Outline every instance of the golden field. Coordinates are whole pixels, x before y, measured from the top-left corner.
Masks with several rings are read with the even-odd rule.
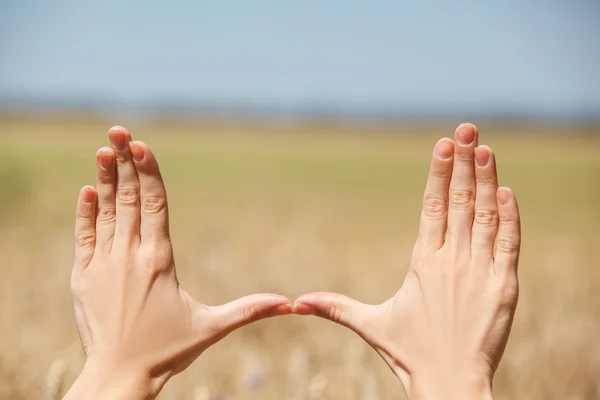
[[[330,290],[347,294],[365,302],[378,303],[390,298],[402,283],[417,232],[420,205],[433,145],[441,136],[451,136],[458,121],[433,125],[389,125],[300,123],[158,121],[32,117],[0,117],[0,399],[49,399],[60,380],[63,393],[75,378],[83,360],[72,312],[69,283],[73,259],[72,235],[76,200],[80,186],[94,183],[94,156],[96,149],[108,143],[106,134],[110,125],[126,125],[136,139],[149,143],[159,160],[169,195],[173,242],[180,283],[191,295],[208,304],[218,304],[254,292],[276,292],[292,298],[309,291]],[[522,215],[523,243],[519,274],[521,285],[520,299],[510,341],[494,383],[495,399],[600,399],[600,127],[493,125],[479,123],[480,141],[496,150],[501,185],[511,186],[518,198]],[[222,399],[307,399],[304,389],[311,388],[315,399],[404,399],[403,388],[384,363],[354,332],[315,317],[288,316],[259,322],[235,332],[204,353],[191,367],[168,383],[160,398],[185,400]]]

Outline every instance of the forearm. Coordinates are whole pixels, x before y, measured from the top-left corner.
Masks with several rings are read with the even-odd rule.
[[[152,400],[156,398],[160,388],[149,379],[140,374],[125,374],[112,371],[103,370],[90,365],[86,365],[79,376],[62,400],[78,400],[82,399],[91,400],[109,399],[114,400]]]

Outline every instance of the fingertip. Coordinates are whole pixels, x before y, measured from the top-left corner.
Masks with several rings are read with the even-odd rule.
[[[83,267],[87,266],[93,254],[96,240],[95,226],[96,206],[96,192],[93,187],[86,185],[80,190],[79,199],[76,209],[75,231],[74,232],[75,236],[76,256],[77,264]]]
[[[147,146],[143,142],[139,141],[133,141],[129,143],[129,146],[131,151],[135,162],[141,162],[144,160]]]
[[[299,297],[294,301],[292,305],[292,309],[293,313],[300,315],[316,315],[316,305],[319,299],[319,295],[315,293],[308,293],[310,294],[305,294]]]
[[[109,129],[109,140],[111,144],[120,150],[124,149],[131,140],[131,136],[128,130],[121,126],[114,126]]]
[[[497,192],[500,224],[496,241],[496,250],[495,257],[496,273],[500,274],[504,271],[516,271],[518,267],[518,263],[521,244],[521,224],[519,210],[514,193],[509,187],[500,187]]]
[[[340,324],[358,332],[365,321],[377,316],[369,306],[351,298],[343,295],[331,292],[316,292],[301,296],[294,301],[293,310],[295,314],[304,315],[312,315],[326,319]]]
[[[109,130],[109,134],[111,134],[117,132],[123,133],[125,134],[129,134],[129,132],[126,128],[122,126],[116,125],[117,126],[112,126]]]
[[[260,293],[242,297],[225,304],[211,308],[213,315],[216,330],[227,333],[237,328],[262,319],[282,315],[290,314],[292,311],[292,305],[289,299],[280,295],[264,293]]]
[[[275,294],[261,294],[260,298],[256,297],[254,299],[250,298],[250,303],[254,300],[258,307],[264,310],[265,312],[260,312],[258,313],[267,317],[277,316],[291,314],[292,312],[292,304],[291,300],[284,296]]]
[[[315,293],[310,293],[304,294],[297,298],[294,302],[294,303],[315,304],[325,296],[329,295],[328,294],[327,292],[313,292]]]
[[[436,144],[434,148],[434,152],[437,157],[443,160],[449,159],[453,156],[454,152],[454,141],[449,138],[441,138]]]
[[[347,297],[339,294],[326,292],[315,292],[302,295],[295,300],[293,304],[293,309],[295,313],[302,315],[313,315],[320,316],[331,319],[332,314],[330,313],[332,309],[337,310],[342,312],[347,309],[356,302]],[[338,322],[339,322],[337,318],[333,318]]]
[[[293,314],[302,315],[315,315],[315,308],[304,303],[298,302],[294,302],[292,308],[292,312]]]
[[[115,155],[113,149],[109,147],[101,147],[96,153],[96,158],[98,163],[104,170],[108,170],[111,166],[113,164]]]
[[[110,147],[104,146],[99,149],[98,150],[96,154],[98,156],[103,156],[101,155],[109,156],[113,155],[114,157],[114,150]]]
[[[462,123],[456,128],[455,132],[455,136],[460,144],[466,146],[472,144],[478,136],[478,129],[474,124],[470,123]]]
[[[292,303],[291,300],[284,296],[276,294],[266,293],[261,296],[264,303],[269,305],[271,306],[286,305],[286,304],[291,306]]]
[[[506,206],[510,204],[514,198],[514,194],[512,190],[510,188],[502,186],[504,187],[498,187],[497,195],[498,201],[500,205]]]
[[[478,129],[475,124],[469,122],[465,122],[463,123],[462,123],[456,128],[456,132],[463,131],[471,131],[475,133],[478,133]]]
[[[288,315],[293,313],[292,304],[291,304],[288,299],[288,302],[284,304],[280,304],[271,308],[271,315],[276,316]]]
[[[292,313],[299,315],[318,315],[319,308],[317,303],[309,300],[298,299],[293,302],[292,309]]]
[[[84,203],[88,204],[93,203],[96,197],[96,191],[94,187],[87,185],[80,190],[80,198]]]
[[[492,149],[489,147],[485,145],[481,145],[477,147],[476,147],[474,151],[475,151],[475,158],[477,166],[481,168],[486,167],[489,163],[490,160],[493,155]]]

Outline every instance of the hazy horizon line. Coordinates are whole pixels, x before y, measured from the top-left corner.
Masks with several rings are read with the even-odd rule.
[[[452,108],[433,105],[408,103],[385,105],[351,105],[328,101],[307,101],[282,102],[254,100],[219,100],[206,98],[190,99],[171,97],[140,99],[120,99],[108,96],[104,98],[97,96],[75,95],[52,96],[6,95],[0,94],[0,113],[54,112],[59,113],[79,113],[95,115],[113,114],[164,117],[236,117],[314,120],[356,120],[398,122],[417,120],[431,121],[466,118],[471,119],[475,118],[501,122],[505,121],[537,123],[541,122],[558,123],[600,123],[600,109],[578,110],[580,111],[566,110],[560,114],[554,111],[542,111],[529,108],[490,104],[477,107],[464,106]]]

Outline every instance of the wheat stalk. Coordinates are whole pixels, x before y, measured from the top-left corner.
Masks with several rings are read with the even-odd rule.
[[[312,377],[309,384],[308,391],[308,396],[310,400],[324,400],[324,396],[328,383],[328,381],[326,377],[322,375],[317,375]]]
[[[290,366],[289,364],[291,399],[294,400],[306,400],[307,396],[308,375],[309,363],[308,354],[304,348],[298,346],[293,351],[290,357]]]
[[[195,400],[210,400],[210,390],[205,386],[199,386],[195,388],[193,398]]]
[[[381,396],[380,398],[377,382],[373,374],[365,371],[363,380],[362,380],[361,400],[380,400]]]
[[[43,400],[58,400],[60,395],[61,395],[64,377],[66,370],[66,364],[63,360],[59,359],[53,362],[50,367],[46,380],[46,383]]]

